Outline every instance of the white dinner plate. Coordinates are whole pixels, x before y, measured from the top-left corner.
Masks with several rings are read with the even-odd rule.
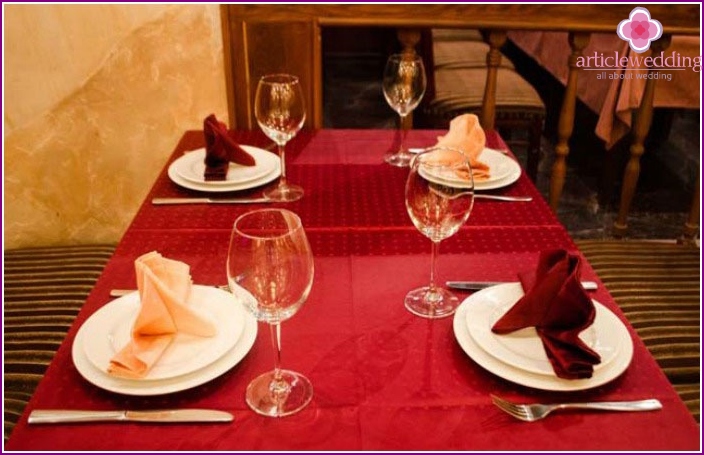
[[[121,378],[112,376],[96,368],[86,356],[83,347],[85,332],[79,329],[72,347],[72,356],[74,364],[81,375],[89,382],[103,389],[117,393],[136,396],[150,396],[167,394],[182,391],[198,386],[214,379],[228,371],[240,362],[246,355],[253,345],[257,335],[257,321],[251,313],[245,311],[244,329],[242,335],[232,348],[219,358],[202,369],[177,377],[160,380],[145,381]],[[243,305],[233,299],[233,305]]]
[[[479,346],[472,337],[467,327],[467,314],[472,304],[469,300],[471,296],[458,307],[453,320],[453,328],[456,339],[461,347],[469,357],[486,370],[502,378],[520,385],[548,391],[571,391],[584,390],[600,386],[613,380],[622,374],[628,368],[633,356],[633,344],[627,329],[619,319],[618,331],[622,340],[620,347],[614,359],[603,368],[596,370],[591,378],[571,380],[560,378],[556,376],[532,373],[510,365],[494,357]]]
[[[520,166],[517,162],[501,152],[486,147],[479,156],[479,160],[487,164],[490,169],[490,178],[483,181],[474,181],[474,190],[487,190],[499,188],[507,186],[515,182],[521,176],[521,170]],[[420,168],[419,172],[424,178],[433,182],[453,187],[462,188],[470,188],[471,184],[466,180],[458,178],[453,174],[439,175],[430,172],[426,169]]]
[[[272,181],[279,177],[281,173],[281,166],[279,157],[271,152],[251,146],[241,145],[245,150],[253,156],[258,163],[271,168],[269,172],[257,178],[245,181],[218,181],[215,183],[209,181],[198,182],[189,180],[183,177],[179,171],[184,172],[190,172],[182,167],[190,161],[188,155],[195,152],[188,152],[171,164],[167,171],[168,176],[173,182],[182,187],[194,190],[208,192],[223,192],[236,191],[254,188],[263,185]]]
[[[269,152],[261,153],[255,148],[247,146],[242,146],[255,160],[255,166],[245,166],[234,163],[229,163],[225,180],[216,180],[206,181],[204,175],[206,168],[205,162],[206,150],[203,148],[188,152],[174,162],[176,173],[186,180],[203,185],[225,186],[234,184],[243,183],[262,178],[271,172],[275,170],[276,164],[279,160],[277,156]]]
[[[215,361],[233,347],[240,337],[244,329],[245,311],[241,305],[234,304],[231,294],[211,286],[192,286],[188,305],[216,327],[216,335],[211,337],[202,337],[178,333],[159,359],[142,380],[157,380],[171,378],[192,372],[202,368]],[[131,330],[140,310],[139,292],[134,292],[117,299],[104,306],[88,318],[81,328],[84,332],[84,352],[93,365],[102,371],[107,371],[110,361],[131,339]]]
[[[542,343],[534,327],[529,327],[506,334],[494,334],[491,328],[524,294],[520,283],[510,283],[491,287],[475,293],[469,298],[470,304],[466,312],[466,321],[469,332],[476,343],[495,358],[515,367],[534,373],[548,375],[555,375]],[[605,367],[616,357],[623,341],[622,334],[619,329],[622,325],[616,316],[594,299],[596,313],[594,323],[579,334],[584,343],[601,356],[601,362],[593,367],[595,371]]]

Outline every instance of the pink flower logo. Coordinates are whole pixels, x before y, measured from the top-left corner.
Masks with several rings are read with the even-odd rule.
[[[628,19],[621,21],[617,27],[617,33],[620,38],[628,42],[632,50],[638,53],[642,53],[648,50],[652,41],[659,39],[662,35],[663,29],[661,23],[655,19],[651,19],[650,13],[646,8],[640,7],[636,7],[631,12]]]

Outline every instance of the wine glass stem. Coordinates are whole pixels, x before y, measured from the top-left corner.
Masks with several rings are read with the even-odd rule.
[[[285,145],[278,144],[278,151],[281,163],[281,174],[279,182],[279,187],[283,187],[287,186],[286,170],[285,155]]]
[[[409,130],[405,128],[404,124],[404,120],[406,116],[402,115],[400,115],[400,120],[399,127],[401,131],[401,139],[399,147],[397,153],[405,153],[406,149],[406,138],[408,131]]]
[[[438,241],[432,241],[431,254],[431,264],[430,277],[429,292],[434,293],[436,289],[436,265],[440,242]]]
[[[274,376],[269,386],[269,390],[274,401],[280,404],[284,402],[286,397],[290,390],[290,385],[283,378],[281,371],[281,328],[280,323],[272,323],[270,326],[271,341],[274,349],[275,359]]]

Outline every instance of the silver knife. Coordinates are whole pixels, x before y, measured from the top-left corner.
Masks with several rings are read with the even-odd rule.
[[[479,290],[484,289],[489,287],[508,283],[506,282],[499,282],[477,281],[447,281],[446,285],[451,288],[465,290]],[[590,281],[582,281],[581,283],[583,288],[586,290],[596,290],[598,287],[596,282]]]
[[[204,409],[176,409],[172,410],[157,410],[135,411],[126,410],[108,411],[74,410],[33,410],[28,417],[28,424],[67,423],[94,422],[98,421],[137,422],[152,422],[156,423],[163,422],[230,422],[234,420],[234,415],[224,411]]]
[[[481,199],[503,201],[531,202],[533,198],[529,196],[505,196],[497,195],[481,194],[475,193],[474,196],[475,199]]]
[[[188,204],[207,204],[211,203],[216,204],[245,204],[264,203],[273,202],[268,198],[263,197],[257,198],[231,198],[223,199],[213,198],[200,197],[196,198],[152,198],[152,204],[157,205]]]

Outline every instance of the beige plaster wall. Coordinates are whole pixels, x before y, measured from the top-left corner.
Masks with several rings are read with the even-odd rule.
[[[219,6],[215,5],[6,5],[4,13],[5,44],[4,119],[4,248],[118,241],[183,132],[188,129],[201,129],[203,117],[213,112],[222,120],[228,119]]]

